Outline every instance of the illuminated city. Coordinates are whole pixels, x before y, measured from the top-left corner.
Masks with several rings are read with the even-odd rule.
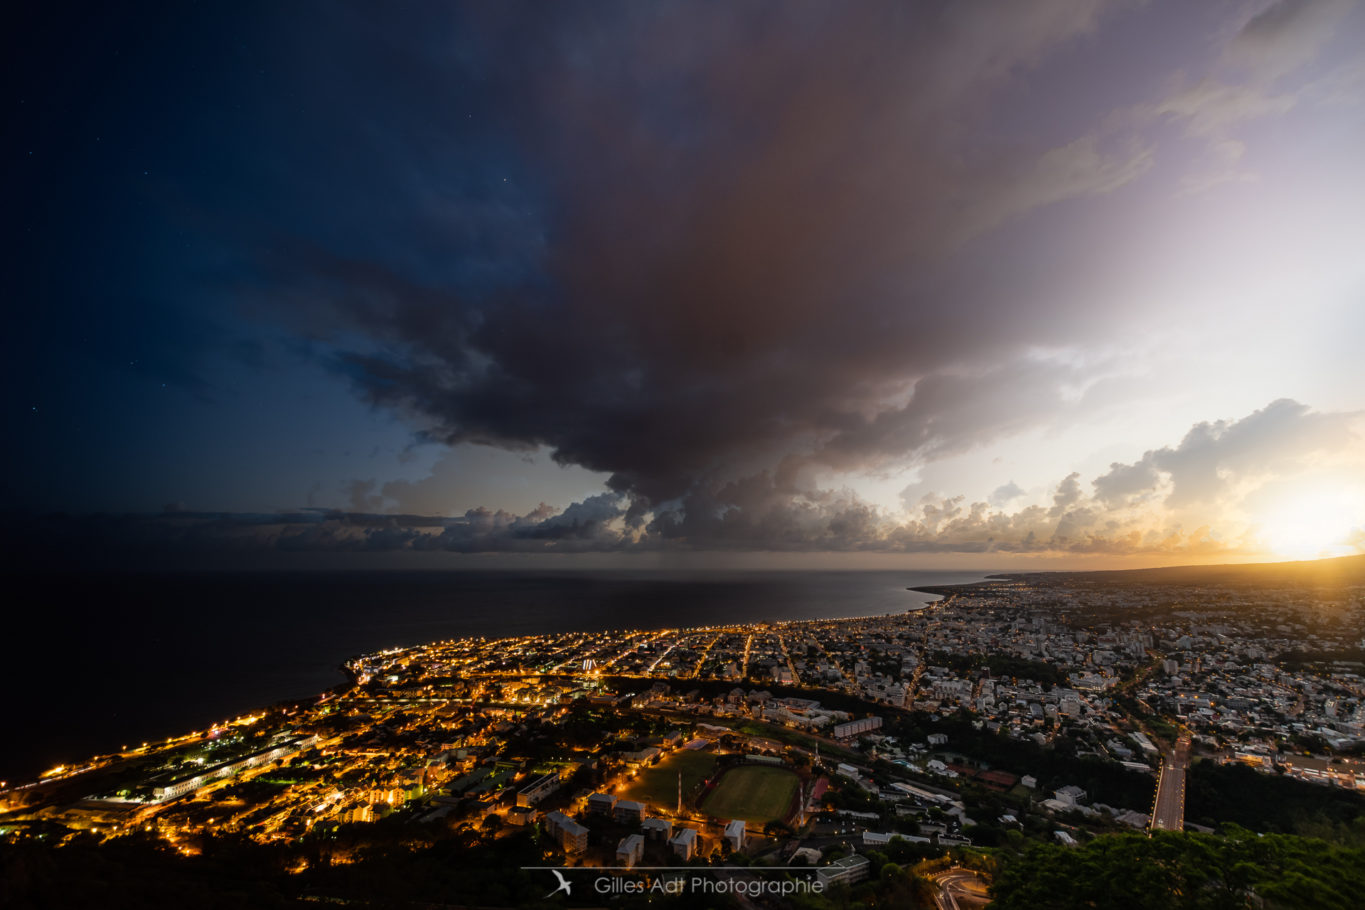
[[[52,769],[39,782],[5,790],[0,829],[13,838],[123,838],[140,832],[192,857],[226,834],[286,847],[296,876],[313,863],[351,864],[365,857],[365,827],[383,826],[419,843],[456,836],[473,845],[513,837],[538,846],[545,864],[581,878],[590,870],[672,869],[648,874],[681,889],[687,866],[785,881],[789,889],[852,886],[868,875],[868,856],[912,861],[926,876],[966,869],[960,902],[982,904],[992,868],[987,850],[1030,838],[1072,846],[1118,831],[1213,831],[1205,787],[1223,789],[1232,770],[1352,795],[1365,792],[1365,760],[1349,755],[1365,736],[1365,606],[1358,586],[1336,590],[1100,581],[1088,576],[1011,576],[934,592],[946,596],[905,613],[836,620],[452,640],[356,656],[343,666],[350,680],[313,700],[271,708],[183,736]],[[756,886],[756,899],[793,900],[776,885]],[[1187,802],[1184,777],[1192,755],[1199,760]]]

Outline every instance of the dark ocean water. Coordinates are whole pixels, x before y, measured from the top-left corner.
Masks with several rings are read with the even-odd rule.
[[[17,606],[3,622],[11,697],[0,740],[0,780],[23,780],[51,766],[131,744],[184,732],[277,701],[315,694],[345,680],[338,664],[357,653],[454,637],[708,625],[713,623],[877,615],[914,609],[933,598],[906,587],[977,581],[983,573],[916,571],[691,573],[675,575],[659,572],[373,572],[47,576],[9,579]]]

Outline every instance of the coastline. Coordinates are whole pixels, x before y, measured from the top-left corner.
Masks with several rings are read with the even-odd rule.
[[[933,594],[945,598],[969,590],[975,590],[994,582],[1000,581],[1019,580],[1039,573],[997,573],[986,575],[978,581],[945,585],[910,586],[906,589],[913,592]]]
[[[69,668],[53,676],[46,649],[20,649],[17,676],[48,681],[40,696],[20,705],[9,729],[17,746],[0,762],[0,780],[27,780],[56,765],[116,751],[123,745],[162,740],[270,705],[316,698],[347,679],[339,666],[349,656],[452,638],[503,637],[641,627],[668,628],[876,616],[922,608],[904,601],[916,581],[951,583],[982,579],[986,572],[868,570],[839,572],[787,571],[696,573],[496,573],[492,572],[197,575],[119,575],[40,579],[41,587],[62,610],[74,632],[58,643]],[[52,641],[50,626],[37,617],[13,630],[15,641]]]

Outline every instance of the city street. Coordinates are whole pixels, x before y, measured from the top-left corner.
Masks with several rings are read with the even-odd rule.
[[[1182,831],[1184,824],[1186,774],[1189,758],[1190,738],[1187,732],[1178,739],[1172,752],[1164,757],[1151,824],[1152,830]]]

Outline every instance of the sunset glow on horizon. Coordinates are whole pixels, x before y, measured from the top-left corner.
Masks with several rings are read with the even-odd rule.
[[[1287,496],[1262,518],[1260,525],[1268,556],[1299,560],[1351,555],[1360,552],[1360,544],[1365,535],[1365,496],[1357,488],[1344,490],[1306,489]]]

